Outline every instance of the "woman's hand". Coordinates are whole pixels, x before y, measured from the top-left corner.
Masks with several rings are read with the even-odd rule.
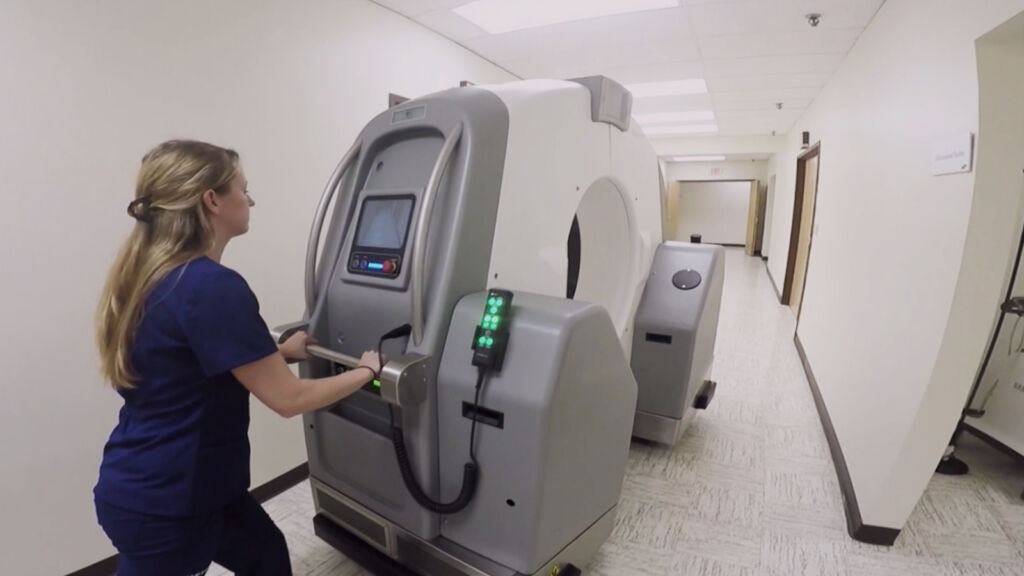
[[[297,331],[283,343],[279,345],[279,349],[283,356],[289,361],[297,361],[308,360],[311,356],[307,350],[307,346],[316,345],[318,342],[304,331]]]
[[[382,369],[382,362],[380,357],[376,351],[365,351],[360,360],[359,366],[369,368],[375,375],[379,375]]]

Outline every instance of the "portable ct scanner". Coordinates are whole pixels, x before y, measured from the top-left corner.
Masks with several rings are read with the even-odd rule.
[[[355,367],[362,350],[380,349],[387,359],[378,379],[344,401],[303,417],[318,535],[352,556],[387,561],[428,575],[550,575],[578,573],[611,533],[632,436],[671,445],[715,392],[709,379],[723,283],[723,252],[720,247],[662,241],[662,192],[656,155],[640,129],[631,122],[631,94],[606,77],[568,81],[528,81],[448,90],[396,105],[369,121],[332,174],[315,214],[306,256],[306,320],[274,330],[281,339],[302,326],[321,342],[299,369],[304,377],[321,377]],[[332,223],[320,238],[329,210]]]

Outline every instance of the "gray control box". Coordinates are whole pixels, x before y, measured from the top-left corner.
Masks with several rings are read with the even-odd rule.
[[[714,245],[667,242],[657,247],[650,274],[635,318],[631,366],[637,381],[639,393],[637,409],[640,413],[682,421],[693,408],[711,368],[714,353],[724,280],[724,248]]]

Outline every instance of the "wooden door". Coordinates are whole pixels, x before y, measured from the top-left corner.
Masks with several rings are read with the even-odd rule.
[[[756,180],[750,182],[750,190],[748,208],[748,214],[747,229],[745,247],[745,253],[749,256],[753,256],[759,249],[759,233],[761,218],[759,192],[759,182]]]
[[[786,280],[784,287],[783,301],[789,305],[798,319],[802,305],[813,236],[820,155],[820,147],[816,145],[798,159],[797,184],[795,199],[793,225],[791,233],[790,249]]]
[[[763,243],[766,225],[767,190],[761,186],[757,181],[758,191],[757,196],[758,200],[757,225],[754,254],[759,256],[763,255]]]
[[[671,181],[666,188],[666,196],[664,204],[665,208],[665,212],[663,216],[663,236],[664,240],[681,240],[678,238],[679,196],[680,185],[678,181]]]

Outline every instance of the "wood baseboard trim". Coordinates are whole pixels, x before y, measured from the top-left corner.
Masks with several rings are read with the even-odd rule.
[[[305,480],[309,475],[308,461],[269,481],[249,491],[255,499],[262,504]],[[68,574],[67,576],[113,576],[117,568],[117,556],[115,555]]]
[[[997,439],[965,422],[962,425],[963,429],[971,434],[1004,454],[1020,463],[1024,463],[1024,454],[1018,452]]]
[[[847,464],[817,382],[810,365],[803,346],[798,336],[794,334],[794,342],[804,368],[835,467],[843,498],[848,531],[853,540],[875,545],[892,546],[901,532],[897,529],[868,525],[863,523],[859,507]]]
[[[68,576],[115,576],[117,569],[117,556],[114,555],[91,565],[69,574]]]
[[[252,495],[258,502],[262,504],[277,496],[305,480],[309,477],[309,470],[308,461],[301,464],[279,476],[274,478],[250,491]]]
[[[777,296],[781,305],[782,302],[782,296],[776,282],[767,265],[767,260],[764,261],[766,262],[765,269],[767,274],[770,280],[772,286]]]

